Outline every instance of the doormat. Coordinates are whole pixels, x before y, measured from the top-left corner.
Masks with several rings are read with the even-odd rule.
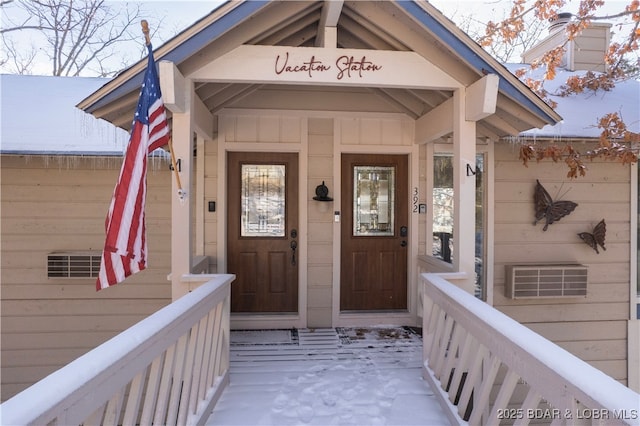
[[[230,341],[231,345],[298,345],[298,339],[297,330],[293,329],[285,329],[283,330],[231,330],[230,335]]]
[[[421,337],[420,330],[412,327],[355,327],[351,328],[341,327],[336,328],[341,344],[387,344],[393,344],[405,342],[421,341]]]

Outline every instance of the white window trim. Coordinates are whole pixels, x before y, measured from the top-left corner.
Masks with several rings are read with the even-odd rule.
[[[485,267],[486,279],[486,303],[493,307],[494,257],[494,222],[495,218],[494,209],[489,207],[494,206],[495,193],[494,192],[495,181],[494,174],[494,142],[488,138],[484,144],[476,143],[476,154],[485,154],[485,164],[484,177],[486,180],[486,197],[485,201],[486,205],[485,214],[485,239],[486,263]],[[433,170],[434,165],[433,156],[437,153],[453,153],[453,144],[435,144],[427,144],[427,170]],[[433,218],[427,214],[426,237],[428,241],[433,232]],[[426,194],[433,194],[433,178],[429,177],[426,183]],[[426,253],[426,257],[433,257],[430,253]],[[429,206],[428,211],[431,211],[432,206]],[[430,200],[430,196],[427,196],[427,200]]]

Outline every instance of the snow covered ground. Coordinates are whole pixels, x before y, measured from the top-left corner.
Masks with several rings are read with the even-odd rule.
[[[333,329],[298,330],[298,336],[287,337],[286,331],[246,332],[232,332],[230,384],[226,389],[208,421],[208,425],[442,425],[448,422],[431,389],[421,377],[421,338],[407,330],[389,327],[377,329]]]

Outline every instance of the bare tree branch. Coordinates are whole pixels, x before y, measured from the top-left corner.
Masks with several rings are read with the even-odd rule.
[[[12,33],[29,32],[43,38],[43,42],[47,47],[39,50],[49,59],[52,75],[65,76],[77,76],[93,68],[99,69],[101,75],[114,74],[118,69],[110,69],[111,65],[116,67],[122,64],[107,65],[107,60],[113,58],[118,53],[122,53],[116,48],[121,44],[133,40],[132,28],[140,19],[140,8],[127,3],[116,3],[99,0],[2,0],[1,5],[14,8],[16,16],[0,32],[6,45],[10,42],[7,37]],[[15,49],[5,53],[14,59],[6,62],[24,61]],[[14,66],[15,70],[22,69],[25,73],[34,61],[30,60],[21,66]]]

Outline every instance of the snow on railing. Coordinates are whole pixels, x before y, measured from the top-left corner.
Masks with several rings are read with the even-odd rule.
[[[424,287],[423,339],[424,343],[423,374],[437,392],[452,424],[492,425],[503,423],[525,425],[530,423],[557,424],[640,424],[640,395],[546,339],[437,275],[421,274]]]
[[[6,425],[49,424],[53,425],[104,424],[122,425],[171,424],[185,425],[202,423],[206,420],[228,381],[229,349],[229,318],[230,284],[235,277],[231,274],[209,275],[210,280],[201,286],[62,368],[0,405],[0,423]]]

